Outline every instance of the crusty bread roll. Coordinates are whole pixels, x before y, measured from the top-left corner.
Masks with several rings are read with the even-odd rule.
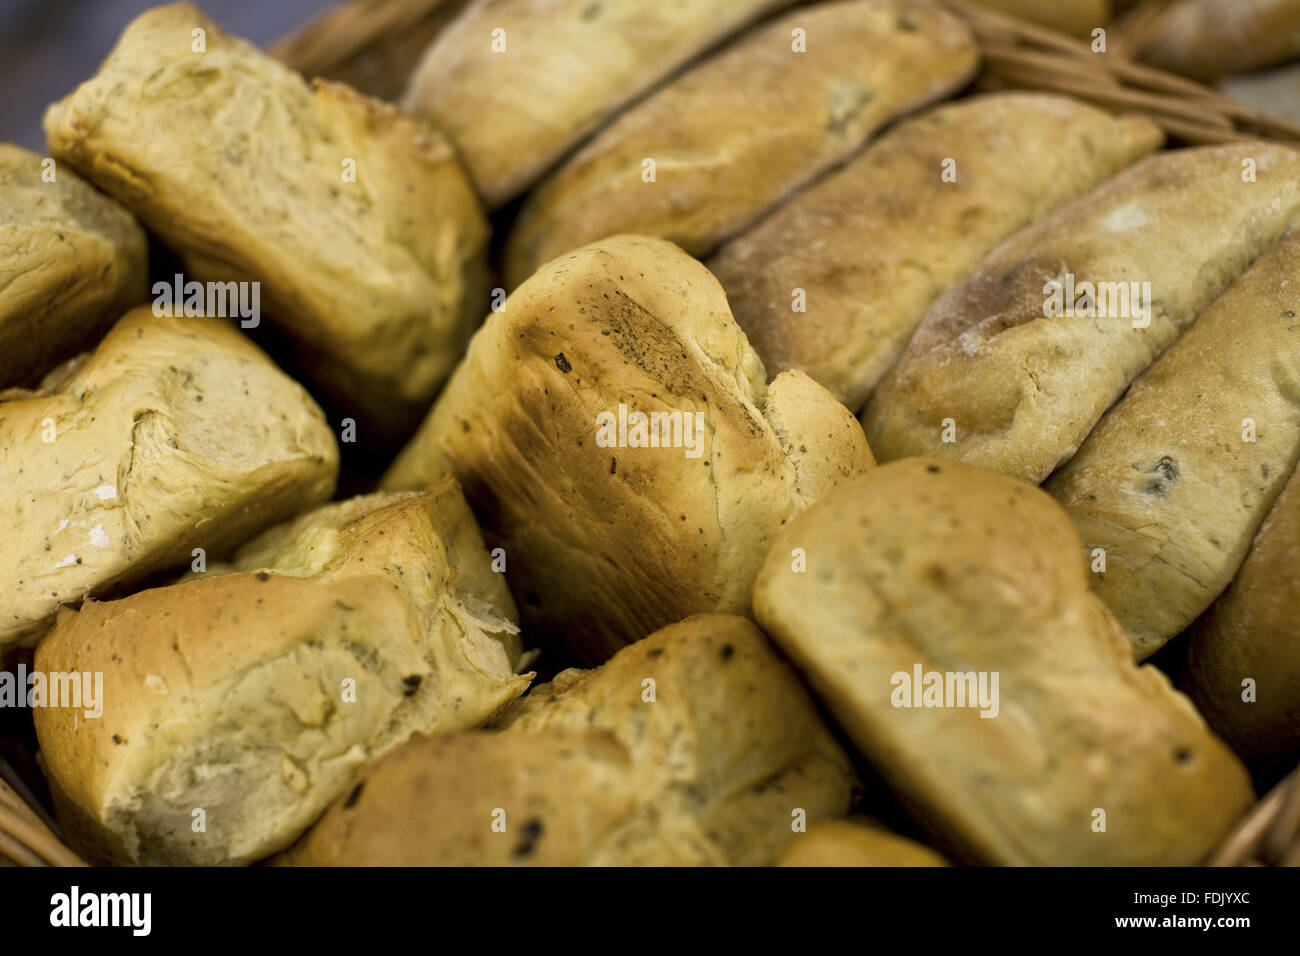
[[[264,857],[291,843],[350,783],[360,768],[418,731],[459,730],[479,725],[526,687],[531,675],[515,675],[520,653],[514,610],[500,575],[495,575],[460,490],[450,480],[423,495],[374,495],[324,507],[251,543],[234,558],[234,573],[209,575],[63,613],[36,653],[36,669],[46,672],[103,672],[103,715],[91,720],[75,709],[46,707],[34,714],[47,772],[61,798],[62,818],[78,849],[93,860],[149,864],[240,864]]]
[[[93,345],[107,327],[132,305],[143,301],[146,293],[147,249],[144,233],[127,211],[94,190],[69,168],[50,168],[55,180],[45,182],[42,156],[0,142],[0,387],[34,384],[57,363]]]
[[[1300,0],[1183,0],[1170,5],[1154,28],[1152,37],[1141,51],[1141,59],[1156,66],[1201,79],[1212,79],[1226,74],[1257,69],[1300,58]]]
[[[847,812],[855,779],[847,759],[797,678],[750,621],[730,615],[699,615],[661,630],[622,650],[597,671],[566,671],[511,706],[499,722],[507,730],[416,741],[375,766],[348,795],[338,801],[283,861],[301,865],[762,865],[776,861],[800,821],[831,820]]]
[[[940,9],[908,0],[850,0],[800,9],[757,29],[621,116],[580,150],[527,200],[510,236],[506,254],[506,282],[513,289],[545,261],[592,241],[625,232],[667,238],[696,256],[753,222],[765,209],[859,147],[875,130],[892,118],[960,88],[975,71],[978,61],[974,40],[960,20]],[[795,32],[801,31],[806,52],[796,52]],[[653,181],[647,181],[646,160],[655,162]]]
[[[790,841],[778,865],[785,867],[935,867],[948,865],[944,858],[927,846],[888,831],[879,826],[845,820],[820,822],[808,828],[806,833],[796,834]]]
[[[790,367],[802,369],[853,410],[860,410],[874,386],[897,359],[934,299],[970,272],[995,245],[1158,147],[1163,135],[1151,121],[1136,117],[1118,117],[1066,97],[1015,91],[962,99],[900,124],[841,170],[802,192],[751,229],[724,245],[707,263],[727,291],[732,310],[771,375]],[[804,292],[800,310],[795,311],[795,289]]]
[[[1073,36],[1088,37],[1093,29],[1106,26],[1112,16],[1112,0],[963,0],[973,6],[982,7],[1023,20],[1055,29]]]
[[[0,510],[12,523],[0,554],[0,644],[36,639],[59,607],[190,560],[195,547],[217,556],[268,525],[331,497],[338,468],[338,448],[320,410],[303,389],[277,369],[245,336],[214,319],[156,317],[144,306],[122,317],[91,356],[68,362],[46,378],[39,392],[10,391],[0,406]]]
[[[1071,457],[1104,412],[1126,388],[1254,259],[1273,246],[1300,210],[1300,153],[1285,146],[1250,141],[1161,153],[1145,159],[1088,194],[1012,237],[992,252],[970,276],[935,302],[895,367],[879,384],[862,417],[873,450],[883,461],[923,454],[959,458],[1036,484]],[[1061,308],[1074,293],[1075,313]],[[1089,302],[1085,282],[1096,287]]]
[[[488,205],[496,207],[521,191],[618,108],[704,50],[763,13],[790,4],[790,0],[477,0],[440,32],[411,77],[404,107],[433,121],[453,138]]]
[[[149,10],[130,24],[96,76],[46,112],[45,125],[51,151],[121,201],[182,255],[188,280],[258,282],[266,318],[296,343],[301,373],[364,422],[363,436],[399,434],[412,428],[455,361],[484,309],[486,224],[469,180],[447,140],[428,125],[339,84],[320,82],[313,86],[254,47],[228,35],[191,4],[181,3]],[[192,30],[206,30],[206,52],[193,52]]]
[[[1076,455],[1044,485],[1072,517],[1093,568],[1093,589],[1127,631],[1139,660],[1152,654],[1205,610],[1232,578],[1250,547],[1252,538],[1300,458],[1300,266],[1299,230],[1253,264],[1133,386],[1096,426]],[[1094,549],[1104,549],[1104,568]]]
[[[1065,512],[1044,491],[962,462],[919,458],[892,463],[833,490],[782,529],[755,587],[755,614],[922,826],[932,829],[957,860],[990,864],[1190,865],[1220,840],[1254,799],[1245,770],[1157,669],[1135,666],[1125,633],[1090,590],[1077,536]],[[795,547],[807,552],[806,572],[791,567]]]
[[[1212,727],[1241,755],[1253,763],[1279,764],[1289,770],[1300,756],[1300,620],[1300,476],[1294,473],[1272,506],[1233,582],[1192,628],[1187,653],[1187,691]]]
[[[484,325],[426,421],[383,479],[384,488],[416,488],[449,471],[460,479],[491,543],[505,547],[509,579],[531,637],[570,648],[585,663],[599,663],[629,642],[695,612],[748,612],[752,582],[773,535],[782,523],[836,482],[874,463],[853,415],[801,372],[787,372],[767,386],[762,364],[731,317],[722,288],[703,266],[666,241],[643,237],[613,237],[555,260],[524,283]]]

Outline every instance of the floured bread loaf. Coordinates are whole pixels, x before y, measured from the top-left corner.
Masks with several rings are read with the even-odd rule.
[[[844,168],[797,195],[751,229],[724,245],[707,263],[727,291],[732,310],[771,375],[790,367],[802,369],[853,410],[861,409],[874,386],[897,359],[934,299],[968,274],[995,245],[1160,146],[1162,134],[1150,120],[1115,116],[1066,97],[1015,91],[963,99],[899,124]]]
[[[1285,146],[1250,141],[1157,154],[1145,159],[1093,191],[1012,237],[992,252],[970,276],[935,302],[896,366],[880,383],[862,417],[873,451],[884,461],[920,454],[953,457],[1037,484],[1072,456],[1104,412],[1126,388],[1252,261],[1275,244],[1300,210],[1300,153]]]
[[[785,867],[931,867],[948,865],[942,856],[926,846],[876,826],[848,820],[815,823],[805,833],[797,834],[791,839],[779,865]]]
[[[904,0],[853,0],[799,9],[752,32],[622,115],[571,158],[528,199],[510,236],[506,260],[507,282],[512,288],[553,257],[606,236],[631,233],[660,236],[699,256],[754,221],[765,209],[859,147],[876,129],[896,116],[961,88],[979,65],[974,40],[961,21],[939,8]],[[647,161],[654,161],[653,180],[647,181]]]
[[[1072,459],[1044,485],[1071,515],[1093,568],[1093,589],[1128,632],[1139,659],[1148,656],[1192,622],[1226,586],[1245,557],[1257,530],[1300,456],[1300,238],[1299,231],[1263,256],[1195,322],[1102,419]]]
[[[484,251],[488,230],[470,182],[447,140],[426,124],[338,83],[319,82],[313,86],[254,47],[227,34],[189,3],[151,9],[131,23],[96,76],[47,111],[45,125],[51,151],[119,200],[182,255],[188,280],[261,282],[259,298],[268,318],[296,344],[299,367],[317,387],[366,420],[367,432],[400,434],[412,428],[456,360],[485,306]],[[205,30],[205,51],[194,52],[193,30]]]
[[[505,547],[508,577],[531,637],[567,646],[587,663],[600,663],[623,645],[695,612],[747,612],[754,577],[780,524],[835,483],[872,465],[871,454],[851,413],[805,375],[788,371],[766,386],[762,364],[731,317],[723,290],[703,266],[666,241],[642,237],[614,237],[555,260],[521,286],[485,324],[423,425],[383,479],[384,488],[416,488],[450,471],[460,480],[491,544]]]
[[[1254,763],[1272,763],[1289,770],[1300,756],[1300,582],[1300,473],[1294,473],[1274,503],[1234,580],[1212,606],[1192,627],[1187,654],[1188,692],[1212,727],[1241,755]]]
[[[915,816],[958,860],[988,864],[1191,865],[1218,843],[1255,798],[1243,767],[1157,669],[1135,665],[1125,633],[1090,590],[1077,536],[1065,512],[1044,491],[961,462],[919,458],[885,465],[832,491],[781,530],[755,587],[755,614],[858,746]],[[796,547],[808,554],[805,574],[792,569],[788,555]]]
[[[300,865],[761,865],[774,862],[794,833],[793,823],[837,818],[847,812],[854,780],[850,765],[797,678],[749,620],[727,615],[699,615],[661,630],[619,652],[595,671],[565,671],[511,706],[498,723],[505,731],[414,742],[375,766],[352,792],[337,802],[285,860]]]
[[[603,0],[477,0],[439,34],[412,75],[404,106],[434,122],[454,139],[487,203],[494,208],[518,193],[621,106],[733,31],[769,10],[790,5],[790,0]]]
[[[1300,58],[1300,0],[1182,0],[1170,5],[1153,29],[1151,38],[1141,52],[1141,59],[1158,67],[1205,80],[1231,73],[1249,71]]]
[[[13,389],[0,404],[0,510],[10,521],[5,547],[0,549],[0,644],[35,639],[52,622],[57,607],[192,560],[192,549],[203,548],[215,557],[273,523],[331,497],[338,468],[338,450],[332,433],[312,398],[237,331],[214,319],[157,317],[146,307],[123,316],[92,354],[59,367],[33,393]]]
[[[212,573],[108,603],[88,602],[80,612],[65,611],[36,653],[38,671],[103,673],[102,716],[91,720],[75,709],[42,708],[35,715],[47,772],[61,798],[61,817],[79,850],[94,860],[150,864],[235,864],[251,862],[287,846],[349,785],[360,768],[414,733],[475,727],[524,690],[531,675],[515,675],[521,657],[513,606],[500,575],[495,574],[459,488],[451,480],[424,494],[378,494],[320,508],[251,542],[235,556],[232,573]]]
[[[58,362],[97,343],[101,333],[129,307],[144,300],[146,292],[147,249],[144,233],[128,212],[84,183],[70,168],[52,168],[54,182],[45,182],[42,156],[0,142],[0,387],[34,384]]]

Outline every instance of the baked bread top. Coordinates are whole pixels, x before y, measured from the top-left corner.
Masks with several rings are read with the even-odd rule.
[[[11,391],[0,405],[0,509],[12,521],[8,546],[0,550],[0,644],[35,639],[52,621],[56,608],[192,559],[191,549],[202,548],[215,558],[267,526],[331,497],[338,468],[338,447],[321,411],[304,390],[275,367],[245,336],[216,319],[159,317],[143,306],[122,317],[93,353],[59,367],[36,392]]]
[[[475,727],[525,689],[531,676],[514,673],[522,660],[513,607],[499,575],[494,574],[469,510],[453,481],[423,494],[378,494],[320,508],[255,540],[235,555],[229,574],[216,570],[111,602],[87,602],[79,613],[65,609],[36,652],[38,670],[103,674],[102,714],[91,719],[78,709],[46,707],[35,718],[48,772],[61,793],[66,824],[87,856],[120,863],[225,864],[252,862],[289,844],[345,789],[358,769],[416,732]],[[192,827],[195,808],[203,809],[203,830]]]
[[[768,386],[761,363],[730,316],[723,290],[703,266],[666,241],[642,237],[613,237],[555,260],[521,286],[485,324],[423,425],[382,480],[385,488],[416,488],[448,471],[459,478],[491,544],[506,548],[508,577],[531,637],[571,649],[584,663],[601,663],[624,644],[695,612],[746,612],[754,575],[777,527],[825,490],[873,462],[852,413],[800,372],[785,373]],[[632,415],[646,416],[638,433]]]
[[[146,296],[147,250],[144,233],[129,213],[112,200],[98,193],[69,168],[48,167],[49,182],[43,157],[12,145],[0,143],[0,388],[34,384],[57,363],[95,343],[106,327]]]
[[[295,341],[301,373],[350,412],[366,415],[369,428],[396,433],[413,426],[453,364],[485,308],[484,249],[489,231],[468,179],[447,139],[424,122],[334,82],[310,83],[251,45],[231,36],[190,3],[179,3],[147,11],[129,25],[95,77],[46,112],[45,127],[51,151],[132,210],[183,258],[188,279],[259,282],[265,317]],[[195,52],[194,30],[204,30],[204,50]]]

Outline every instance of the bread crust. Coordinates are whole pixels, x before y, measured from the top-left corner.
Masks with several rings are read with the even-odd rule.
[[[47,707],[34,712],[45,765],[64,802],[63,820],[82,853],[112,863],[229,865],[253,862],[288,845],[347,787],[360,768],[416,733],[476,727],[525,689],[531,676],[514,674],[521,658],[513,607],[499,575],[494,575],[460,490],[450,480],[425,494],[379,494],[321,508],[252,542],[236,555],[228,573],[212,572],[107,603],[88,602],[80,612],[65,610],[36,653],[36,667],[41,671],[103,673],[103,716],[90,720],[74,709]],[[204,810],[205,830],[190,826],[195,808]]]
[[[417,488],[445,472],[458,476],[491,544],[506,548],[509,579],[529,633],[545,646],[565,647],[585,663],[600,663],[626,643],[696,612],[747,613],[753,578],[778,526],[829,487],[873,463],[852,413],[804,375],[789,371],[767,387],[761,363],[732,319],[722,289],[704,267],[667,242],[645,237],[614,237],[573,252],[534,275],[488,319],[426,421],[381,481],[384,488]],[[684,414],[695,429],[696,447],[658,447],[601,447],[600,416],[617,416],[622,405],[626,412]]]
[[[121,318],[92,354],[58,369],[35,392],[10,391],[0,405],[0,510],[14,522],[8,546],[0,550],[0,588],[6,596],[0,615],[0,644],[33,642],[52,621],[57,608],[192,560],[195,547],[218,557],[264,527],[331,497],[338,468],[338,447],[320,409],[300,386],[282,373],[246,337],[215,319],[158,317],[142,306]]]
[[[999,243],[1158,147],[1163,136],[1154,124],[1139,117],[1115,116],[1066,97],[1026,92],[979,95],[936,108],[893,128],[842,169],[808,188],[717,251],[706,263],[727,291],[733,312],[772,376],[785,368],[801,368],[851,409],[860,411],[871,391],[900,355],[933,301],[970,272]],[[799,312],[794,311],[792,296],[797,288],[805,295]],[[944,180],[945,163],[954,163],[955,181]]]
[[[1157,153],[1122,172],[1098,188],[1010,238],[991,253],[972,274],[934,303],[895,367],[880,383],[862,416],[872,449],[883,461],[918,455],[956,458],[1038,484],[1071,457],[1123,390],[1256,259],[1276,243],[1300,210],[1300,153],[1282,145],[1254,141]],[[1129,293],[1130,315],[1051,314],[1050,282],[1065,288],[1071,281],[1108,285]],[[1107,312],[1124,313],[1124,299],[1108,293]],[[1246,160],[1254,163],[1255,180],[1248,182]],[[1142,317],[1130,304],[1146,299]]]
[[[1223,591],[1244,559],[1256,532],[1300,458],[1300,278],[1300,230],[1256,261],[1132,386],[1089,435],[1076,455],[1044,485],[1071,515],[1091,564],[1099,547],[1105,551],[1105,570],[1092,576],[1093,589],[1128,632],[1139,660],[1149,656],[1189,625]]]
[[[798,809],[813,823],[846,814],[855,780],[847,758],[796,677],[749,620],[727,615],[698,615],[661,630],[628,647],[596,671],[566,671],[514,703],[496,723],[503,730],[414,741],[375,766],[351,795],[337,801],[305,838],[277,862],[295,865],[764,865],[775,861],[792,835]],[[499,813],[505,829],[493,830],[494,815]]]
[[[146,297],[147,248],[144,232],[127,211],[96,191],[70,169],[53,167],[54,181],[45,182],[42,156],[0,142],[0,322],[0,388],[33,385],[55,365],[94,343],[123,312]]]
[[[338,83],[307,81],[249,44],[229,35],[191,4],[180,3],[149,10],[130,24],[96,76],[47,111],[44,123],[51,151],[121,202],[180,254],[190,280],[258,282],[266,320],[293,340],[301,372],[314,386],[365,420],[366,431],[399,438],[414,425],[458,357],[485,305],[487,225],[468,178],[447,139],[427,124]],[[206,52],[192,52],[194,29],[206,30]],[[345,179],[349,160],[355,165],[355,182]]]
[[[793,837],[778,865],[784,867],[926,867],[947,866],[948,862],[931,848],[867,822],[836,820],[813,824],[806,832]]]
[[[782,530],[755,587],[756,618],[917,820],[959,861],[998,865],[1190,865],[1200,860],[1252,804],[1254,796],[1244,769],[1158,669],[1135,666],[1124,632],[1090,591],[1076,533],[1064,511],[1044,491],[962,462],[919,458],[892,463],[834,489]],[[995,711],[951,699],[938,706],[900,706],[898,676],[918,669],[999,677]],[[787,557],[794,546],[807,550],[807,571],[795,574]]]
[[[1141,52],[1141,58],[1152,65],[1203,80],[1211,80],[1230,73],[1244,72],[1278,64],[1300,56],[1300,0],[1187,0],[1170,6],[1154,28],[1151,39]]]
[[[962,87],[977,70],[978,56],[972,36],[960,21],[942,9],[904,0],[852,0],[799,9],[744,36],[624,114],[581,149],[529,197],[511,233],[506,254],[506,279],[512,289],[548,260],[604,236],[632,233],[663,237],[698,257],[752,223],[766,210],[854,151],[878,128],[893,118]],[[643,177],[646,158],[655,161],[655,180],[647,183]],[[807,52],[794,52],[793,33],[802,30]]]
[[[487,205],[493,209],[524,190],[551,165],[623,105],[726,36],[766,12],[791,4],[792,0],[604,0],[478,0],[441,31],[413,72],[403,106],[443,128],[457,145]],[[494,30],[504,31],[505,51],[493,51]]]

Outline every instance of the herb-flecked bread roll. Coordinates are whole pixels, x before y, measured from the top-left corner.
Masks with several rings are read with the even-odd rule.
[[[785,867],[925,867],[948,866],[947,861],[931,848],[877,826],[850,820],[832,820],[811,825],[806,833],[796,834],[790,841],[778,865]]]
[[[617,109],[720,40],[767,11],[792,4],[790,0],[477,0],[439,34],[412,75],[404,106],[435,123],[453,138],[488,206],[496,207],[520,192]]]
[[[46,181],[42,157],[16,146],[0,143],[0,387],[34,384],[57,363],[95,344],[107,327],[146,295],[147,248],[144,233],[129,213],[112,200],[98,193],[69,168],[51,167],[52,181]]]
[[[749,620],[727,615],[699,615],[661,630],[628,647],[595,671],[566,671],[513,704],[497,722],[505,730],[414,742],[375,766],[349,794],[339,800],[283,861],[301,865],[762,865],[776,862],[798,822],[834,819],[847,813],[855,780],[846,754],[834,739],[799,680]]]
[[[1249,71],[1300,58],[1300,0],[1184,0],[1169,6],[1153,29],[1152,36],[1141,52],[1141,59],[1158,67],[1204,80],[1213,79],[1226,74]]]
[[[1275,244],[1300,210],[1300,152],[1283,145],[1248,141],[1179,150],[1152,155],[998,246],[964,281],[936,300],[898,362],[874,392],[862,418],[873,451],[884,461],[922,454],[956,458],[1038,484],[1073,455],[1105,411],[1149,364],[1259,256]]]
[[[306,392],[271,363],[246,337],[216,319],[158,317],[144,306],[124,315],[91,355],[67,362],[45,378],[39,391],[10,390],[0,404],[0,511],[11,522],[0,556],[0,645],[35,640],[52,621],[59,604],[71,604],[191,560],[193,548],[203,548],[215,557],[268,526],[331,497],[338,468],[338,447],[321,411]]]
[[[968,274],[1000,241],[1085,192],[1159,146],[1163,135],[1151,121],[1133,116],[1116,116],[1063,96],[1014,91],[966,98],[900,123],[841,170],[808,188],[720,249],[707,263],[727,291],[731,308],[771,375],[792,366],[807,373],[853,410],[860,410],[876,384],[896,360],[935,298]]]
[[[46,112],[45,127],[52,153],[119,200],[180,254],[192,281],[258,281],[266,319],[289,337],[298,351],[296,364],[311,383],[365,422],[368,434],[402,434],[414,426],[457,358],[485,306],[485,244],[489,231],[469,180],[447,139],[425,123],[340,84],[321,81],[313,85],[251,45],[227,34],[189,3],[148,10],[129,25],[96,76]],[[194,52],[193,30],[205,30],[204,52]]]
[[[1299,230],[1253,264],[1132,387],[1096,426],[1076,455],[1044,485],[1072,517],[1093,570],[1093,589],[1127,631],[1141,660],[1186,628],[1224,589],[1245,557],[1257,529],[1300,458],[1300,234]]]
[[[1187,691],[1216,732],[1248,761],[1270,763],[1290,769],[1300,757],[1300,578],[1300,475],[1298,471],[1289,479],[1260,528],[1248,554],[1229,587],[1192,627],[1187,650]]]
[[[896,116],[955,91],[966,83],[979,65],[974,40],[961,21],[941,9],[904,0],[851,0],[799,9],[751,32],[619,117],[581,149],[529,197],[511,233],[506,256],[507,283],[512,288],[554,256],[607,236],[629,233],[666,237],[693,255],[701,255],[754,221],[770,206],[858,148],[876,129]],[[647,161],[654,161],[653,179],[648,181]]]
[[[918,458],[885,465],[828,493],[781,530],[755,587],[755,616],[917,820],[959,861],[999,865],[1191,865],[1219,842],[1255,799],[1244,768],[1158,669],[1135,665],[1125,632],[1091,592],[1076,533],[1066,513],[1041,489],[965,463]],[[790,561],[796,547],[806,553],[806,571]]]
[[[613,237],[555,260],[524,283],[484,325],[425,422],[382,480],[384,488],[417,488],[449,471],[460,480],[491,544],[505,547],[508,577],[530,636],[571,650],[585,663],[600,663],[625,644],[695,612],[748,612],[753,578],[780,524],[836,483],[874,463],[854,416],[800,372],[786,372],[767,386],[762,364],[731,317],[722,288],[703,266],[669,243],[648,237]]]
[[[65,611],[36,652],[38,670],[103,673],[102,715],[94,719],[67,708],[42,708],[35,721],[48,775],[60,797],[61,817],[79,849],[93,860],[145,864],[242,864],[287,847],[348,786],[359,769],[415,733],[474,728],[525,689],[531,675],[515,675],[521,652],[511,601],[500,574],[494,574],[472,516],[453,481],[423,494],[378,494],[320,508],[247,544],[234,558],[232,573],[210,573],[106,603],[88,602],[80,612]]]

